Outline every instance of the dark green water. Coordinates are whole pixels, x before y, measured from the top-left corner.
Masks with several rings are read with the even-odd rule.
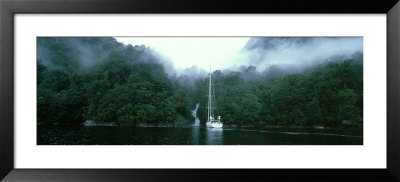
[[[294,129],[283,129],[227,128],[219,129],[215,128],[193,127],[173,127],[169,128],[153,127],[110,127],[94,126],[90,127],[78,126],[37,126],[37,144],[40,145],[363,145],[362,129],[344,130],[316,130]]]

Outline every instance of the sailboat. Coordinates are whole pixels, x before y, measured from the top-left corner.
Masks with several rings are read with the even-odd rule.
[[[223,127],[223,123],[221,121],[221,116],[218,116],[218,119],[215,119],[214,116],[214,111],[215,107],[212,106],[212,79],[211,64],[210,66],[209,81],[208,104],[208,108],[207,106],[208,112],[206,126],[208,127],[217,128],[221,128]]]

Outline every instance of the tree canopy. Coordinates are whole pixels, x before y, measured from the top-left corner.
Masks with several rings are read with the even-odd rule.
[[[124,123],[192,123],[195,119],[190,115],[197,102],[201,104],[197,113],[202,122],[206,121],[206,111],[208,87],[207,78],[193,78],[193,84],[189,87],[167,73],[163,64],[159,59],[156,52],[144,46],[123,45],[112,38],[49,38],[44,37],[38,38],[37,85],[37,105],[38,121],[45,123],[79,124],[87,120]],[[314,67],[301,74],[284,74],[277,76],[270,76],[256,72],[257,68],[253,66],[243,66],[237,71],[225,71],[217,70],[213,72],[217,108],[216,114],[221,115],[224,124],[247,125],[245,124],[287,126],[293,125],[304,126],[320,125],[325,126],[339,126],[349,124],[362,125],[363,111],[363,64],[358,60],[348,60],[335,62],[331,61]],[[187,78],[191,75],[182,75]]]

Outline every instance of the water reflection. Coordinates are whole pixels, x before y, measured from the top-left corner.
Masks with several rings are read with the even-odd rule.
[[[89,127],[79,126],[38,126],[37,137],[37,145],[363,145],[363,137],[362,129],[337,131],[333,130],[321,131],[285,129],[272,129],[266,130],[231,128],[208,128],[200,126],[198,127],[117,127],[93,126]]]
[[[206,128],[206,144],[209,145],[222,145],[224,141],[223,140],[223,129],[221,128]]]
[[[191,139],[192,144],[197,145],[201,144],[200,143],[200,127],[192,127],[191,136],[192,134],[192,141]]]

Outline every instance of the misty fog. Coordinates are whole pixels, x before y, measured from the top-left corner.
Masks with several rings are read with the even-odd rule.
[[[188,79],[206,77],[211,63],[212,70],[241,71],[243,76],[249,79],[255,76],[270,76],[277,77],[292,73],[301,73],[312,67],[332,61],[339,62],[348,59],[362,59],[363,49],[363,37],[254,37],[247,39],[240,37],[233,37],[229,38],[225,37],[219,41],[213,39],[210,44],[199,43],[197,39],[205,39],[201,37],[189,38],[183,45],[179,45],[185,37],[179,37],[176,43],[173,38],[169,38],[161,43],[157,42],[158,39],[164,39],[159,37],[133,38],[127,40],[121,39],[125,44],[146,43],[152,45],[145,45],[161,51],[160,55],[166,56],[163,59],[168,66],[168,73],[174,77],[181,77],[179,81],[189,83]],[[189,55],[193,58],[186,58],[182,60],[176,54],[184,54]],[[226,46],[221,45],[221,40],[226,41]],[[221,56],[217,53],[224,54],[231,54],[228,56]],[[256,68],[247,69],[248,66],[253,66]],[[188,41],[193,41],[193,44],[187,44]],[[164,47],[175,47],[172,50]],[[240,38],[241,41],[233,41]],[[217,54],[221,58],[215,58]],[[243,73],[246,69],[246,75]],[[150,41],[143,41],[145,39]]]
[[[303,70],[308,67],[328,61],[337,61],[352,58],[356,52],[363,52],[363,39],[359,37],[283,37],[269,37],[265,38],[251,38],[239,54],[237,60],[257,67],[258,71],[264,71],[272,66],[278,66],[283,68],[290,67],[293,69]]]
[[[362,62],[363,58],[363,37],[254,37],[250,38],[240,37],[215,37],[211,38],[197,37],[171,37],[167,38],[157,37],[147,37],[123,39],[117,37],[116,39],[112,38],[102,38],[102,40],[108,40],[112,44],[119,43],[117,49],[122,52],[139,52],[139,54],[128,58],[137,61],[152,62],[161,63],[170,78],[190,87],[194,84],[193,80],[206,77],[211,65],[213,71],[220,70],[224,72],[235,71],[239,71],[246,80],[261,76],[266,77],[278,77],[293,73],[301,73],[310,68],[332,61],[339,62],[348,59],[355,59]],[[63,41],[69,42],[67,50],[61,52],[53,51],[58,48],[50,47],[42,47],[43,43],[38,43],[37,54],[37,58],[40,63],[50,68],[59,68],[58,60],[51,60],[56,57],[55,53],[63,54],[67,57],[73,57],[74,59],[70,61],[80,69],[90,68],[108,57],[112,53],[106,43],[95,46],[84,38],[63,38]],[[38,39],[38,41],[49,41],[46,39]],[[181,54],[188,55],[180,58]],[[146,43],[150,45],[143,45],[140,43]],[[124,41],[122,44],[117,42]]]

